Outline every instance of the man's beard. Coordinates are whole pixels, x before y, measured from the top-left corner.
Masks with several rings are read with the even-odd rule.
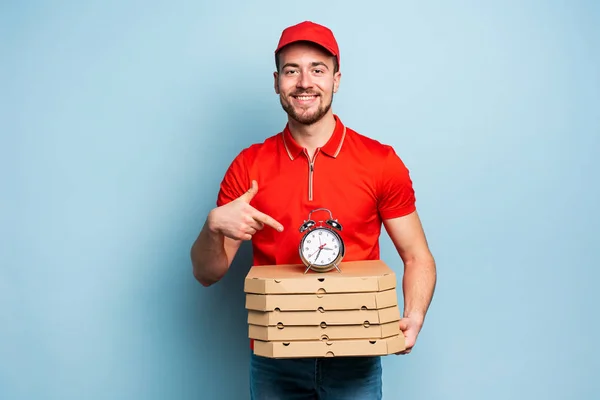
[[[280,97],[280,102],[284,110],[291,118],[300,123],[306,125],[311,125],[319,121],[330,109],[332,104],[333,98],[333,94],[331,100],[328,104],[320,106],[314,114],[307,115],[297,113],[291,103],[287,104],[283,101],[283,96]]]

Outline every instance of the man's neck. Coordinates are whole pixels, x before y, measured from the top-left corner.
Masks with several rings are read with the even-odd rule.
[[[336,124],[336,122],[332,112],[330,111],[319,121],[311,125],[307,125],[299,123],[291,118],[288,118],[290,132],[295,141],[302,147],[306,148],[307,151],[310,158],[312,158],[317,148],[319,148],[326,144],[333,134]]]

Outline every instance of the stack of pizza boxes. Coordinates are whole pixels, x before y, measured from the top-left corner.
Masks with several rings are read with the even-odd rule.
[[[325,273],[306,270],[304,265],[253,266],[245,278],[246,307],[248,314],[249,337],[253,342],[254,353],[261,356],[273,358],[367,356],[381,356],[396,353],[404,349],[404,337],[399,326],[400,314],[395,272],[380,260],[360,261],[342,262],[337,268]]]

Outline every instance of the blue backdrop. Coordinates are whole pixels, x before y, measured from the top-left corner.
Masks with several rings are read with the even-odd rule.
[[[273,51],[283,27],[308,19],[331,26],[340,42],[343,78],[333,109],[351,128],[394,146],[411,170],[418,198],[418,205],[438,267],[439,283],[426,324],[412,355],[384,358],[385,399],[493,400],[498,399],[592,399],[600,397],[598,336],[600,188],[600,2],[590,1],[401,1],[297,3],[258,1],[3,1],[0,6],[0,127],[1,139],[0,398],[8,400],[133,399],[247,399],[248,349],[243,284],[251,253],[246,245],[223,282],[206,289],[192,277],[188,251],[214,202],[223,171],[242,148],[282,130],[286,118],[273,91]],[[401,275],[402,266],[388,237],[383,236],[383,259]]]

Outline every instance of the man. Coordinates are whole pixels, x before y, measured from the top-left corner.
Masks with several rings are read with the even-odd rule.
[[[332,100],[340,85],[340,54],[334,34],[326,27],[307,21],[287,28],[283,31],[275,53],[274,88],[288,117],[288,122],[283,131],[241,151],[229,167],[221,184],[216,207],[209,214],[204,226],[192,248],[191,255],[195,278],[206,287],[215,283],[225,275],[242,241],[252,240],[254,265],[300,263],[298,246],[301,236],[298,230],[310,211],[321,207],[329,209],[342,225],[346,251],[345,261],[379,259],[379,232],[383,224],[404,263],[403,289],[404,310],[400,325],[406,339],[407,348],[403,354],[411,352],[423,324],[436,284],[436,269],[416,210],[414,193],[408,171],[393,149],[348,128],[331,109]],[[251,393],[253,399],[380,399],[382,395],[381,362],[380,357],[349,357],[310,359],[272,359],[251,355]]]

